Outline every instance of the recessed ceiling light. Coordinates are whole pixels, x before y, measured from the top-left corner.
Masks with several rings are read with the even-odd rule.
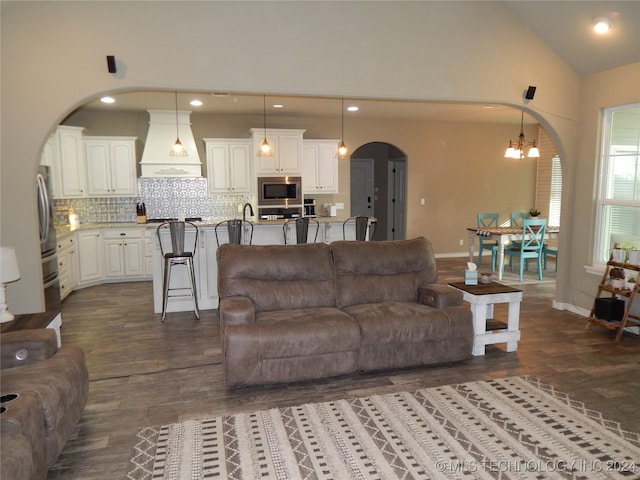
[[[273,108],[284,108],[284,105],[282,104],[273,104]]]
[[[190,105],[197,107],[204,105],[202,101],[197,99],[194,99],[190,101]]]
[[[355,106],[348,106],[347,109],[348,111],[353,112],[358,111],[359,109],[359,107]]]
[[[593,20],[593,28],[596,33],[601,34],[605,34],[613,29],[613,23],[609,18],[605,17],[598,17]]]
[[[101,102],[109,104],[114,103],[115,103],[115,99],[114,98],[109,96],[105,96],[105,97],[100,98]]]

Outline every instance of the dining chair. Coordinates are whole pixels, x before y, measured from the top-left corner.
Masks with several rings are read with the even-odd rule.
[[[218,231],[226,224],[228,235],[228,243],[241,244],[245,243],[250,245],[252,243],[253,233],[253,224],[249,221],[238,219],[231,219],[229,220],[225,220],[220,222],[215,225],[214,229],[217,245],[221,245]],[[249,229],[249,236],[247,241],[246,235],[243,241],[243,232],[245,229]]]
[[[528,259],[537,259],[537,265],[538,279],[542,281],[542,265],[544,242],[547,220],[545,219],[524,219],[522,229],[522,236],[517,245],[509,246],[504,250],[504,254],[510,256],[509,266],[513,270],[513,257],[519,257],[519,277],[522,283],[525,266],[528,266]]]
[[[517,226],[521,228],[523,220],[530,218],[528,213],[516,212],[511,212],[510,215],[510,226],[515,227]]]
[[[510,227],[522,227],[523,220],[528,219],[529,215],[528,213],[518,212],[510,212]],[[513,241],[510,245],[513,247],[519,247],[519,241]]]
[[[283,233],[285,246],[288,242],[289,230],[293,224],[295,227],[295,238],[297,244],[306,243],[308,242],[308,237],[309,225],[311,224],[315,226],[315,235],[312,243],[316,243],[320,227],[319,222],[313,218],[305,217],[292,219],[286,221],[283,225]]]
[[[545,244],[543,248],[543,266],[544,270],[547,270],[547,256],[552,255],[550,256],[555,256],[555,266],[554,271],[557,272],[558,249],[556,245],[553,245]]]
[[[377,224],[377,218],[365,216],[356,216],[346,219],[343,223],[343,239],[347,240],[346,226],[350,223],[355,223],[355,240],[362,241],[372,241],[375,235]]]
[[[163,265],[163,297],[161,322],[165,321],[168,302],[170,297],[192,297],[196,319],[200,319],[194,267],[194,257],[197,251],[198,239],[198,227],[194,223],[186,221],[171,221],[160,224],[156,230],[161,254],[164,260]],[[171,274],[173,267],[180,265],[186,267],[189,286],[171,287]],[[188,238],[186,232],[187,227],[194,230],[193,241],[189,240],[189,244],[185,245]],[[181,292],[176,294],[171,294],[172,290]]]
[[[496,267],[496,261],[498,250],[498,244],[496,241],[490,242],[483,240],[483,236],[479,236],[479,251],[478,255],[477,266],[480,266],[483,252],[485,249],[491,251],[492,259],[492,271],[495,271]],[[477,216],[477,227],[482,228],[487,228],[498,227],[499,215],[498,213],[479,213]]]

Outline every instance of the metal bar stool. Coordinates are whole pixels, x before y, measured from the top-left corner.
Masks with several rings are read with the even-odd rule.
[[[349,218],[343,222],[343,239],[347,241],[346,227],[350,222],[355,222],[355,240],[362,241],[370,241],[374,239],[377,224],[377,220],[375,217],[363,216],[356,216]]]
[[[217,230],[226,224],[228,235],[228,243],[239,244],[243,244],[243,236],[242,234],[245,227],[249,229],[249,239],[247,244],[251,246],[253,234],[253,224],[249,221],[237,219],[223,220],[217,224],[214,229],[217,245],[220,246],[220,239]]]
[[[296,239],[296,244],[307,243],[308,241],[308,236],[309,224],[315,224],[316,229],[313,241],[314,244],[317,240],[319,229],[319,223],[317,220],[306,217],[301,218],[291,219],[286,221],[283,225],[284,244],[287,244],[288,230],[292,223],[295,223]]]
[[[165,319],[169,297],[190,296],[193,298],[195,317],[199,319],[199,312],[193,259],[196,253],[198,236],[198,228],[193,222],[174,221],[162,223],[156,230],[161,253],[164,259],[163,288],[163,294],[162,323]],[[186,266],[190,287],[170,287],[172,267],[182,265]],[[195,233],[191,250],[185,250],[186,226],[193,227]],[[183,292],[182,294],[170,295],[172,290],[179,290]],[[169,233],[171,249],[167,248],[169,243],[167,239],[167,229]],[[185,290],[189,290],[189,293],[184,293]]]

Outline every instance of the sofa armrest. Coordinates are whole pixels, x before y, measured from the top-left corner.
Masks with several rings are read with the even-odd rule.
[[[55,331],[51,329],[26,329],[11,332],[3,333],[0,337],[1,352],[0,357],[0,368],[3,369],[32,364],[52,357],[57,351],[57,339]]]
[[[248,297],[240,296],[221,298],[219,308],[220,324],[223,328],[230,325],[240,325],[255,324],[255,308],[253,303]]]
[[[462,305],[463,301],[463,296],[462,292],[446,285],[431,284],[418,287],[418,303],[427,305],[441,309],[446,309],[450,307]]]

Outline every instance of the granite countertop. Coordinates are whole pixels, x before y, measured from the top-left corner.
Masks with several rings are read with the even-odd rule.
[[[57,238],[62,238],[74,232],[79,231],[100,228],[137,228],[154,229],[160,224],[155,222],[149,223],[125,222],[88,222],[75,225],[56,225],[56,232]],[[256,226],[265,225],[282,225],[289,219],[264,220],[250,219],[249,221]],[[342,224],[348,217],[317,217],[314,219],[321,223],[337,223]],[[213,227],[218,223],[225,219],[204,219],[201,221],[192,222],[201,227]]]

